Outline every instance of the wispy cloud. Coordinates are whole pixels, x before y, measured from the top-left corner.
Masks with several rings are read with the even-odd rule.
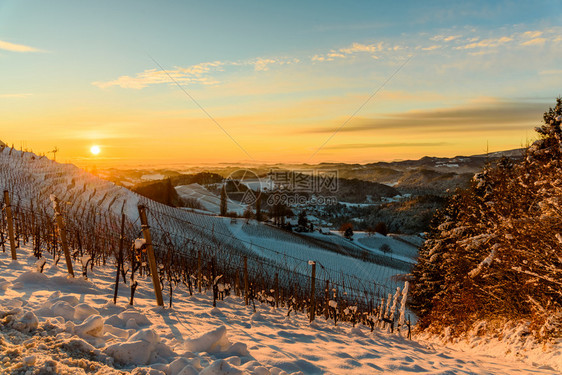
[[[374,53],[382,51],[385,49],[383,43],[383,42],[368,44],[353,42],[352,44],[346,47],[341,48],[337,49],[333,49],[326,53],[322,54],[316,54],[311,57],[311,61],[317,61],[321,62],[328,61],[333,61],[338,58],[345,58],[352,55],[359,53],[363,53],[375,56]],[[394,47],[390,47],[388,48],[395,51],[402,48],[400,46],[396,46]]]
[[[502,46],[513,46],[517,45],[524,46],[529,46],[542,45],[550,41],[555,42],[562,40],[560,36],[561,28],[550,28],[552,29],[538,30],[534,30],[522,32],[514,32],[508,35],[499,36],[482,39],[475,37],[468,38],[461,44],[453,48],[459,50],[482,49],[491,49]],[[461,40],[457,40],[458,43]]]
[[[536,45],[543,45],[546,41],[546,39],[545,38],[538,37],[524,42],[520,44],[523,46]]]
[[[379,42],[378,44],[363,44],[354,42],[351,46],[345,48],[341,48],[339,51],[344,54],[348,54],[347,55],[359,52],[363,52],[372,53],[383,50],[383,42]]]
[[[22,53],[29,52],[43,52],[42,50],[29,46],[21,44],[17,44],[0,40],[0,50],[4,50],[14,52],[18,52]]]
[[[24,98],[28,97],[32,95],[31,93],[13,93],[11,94],[0,94],[0,98]]]
[[[256,71],[268,71],[271,65],[289,65],[298,63],[301,61],[297,58],[257,58],[257,59],[244,62],[238,64],[243,65],[253,64]]]
[[[388,39],[369,42],[355,42],[339,47],[297,56],[265,56],[236,61],[220,61],[206,62],[186,67],[174,67],[167,70],[171,77],[181,84],[211,86],[225,83],[219,72],[231,73],[234,71],[239,72],[245,69],[252,69],[256,72],[265,72],[284,66],[312,63],[326,63],[338,61],[347,64],[371,63],[373,58],[383,61],[400,61],[414,52],[422,54],[446,53],[449,59],[459,62],[467,61],[466,57],[497,53],[508,49],[518,53],[525,53],[522,49],[550,44],[554,53],[555,43],[562,41],[562,27],[552,27],[541,30],[526,30],[515,27],[483,31],[474,28],[470,29],[442,31],[438,35],[430,36],[419,34],[398,40]],[[151,85],[172,83],[172,79],[159,69],[148,69],[134,75],[124,75],[110,81],[98,81],[91,83],[100,88],[118,87],[136,89],[141,89]]]
[[[97,81],[92,83],[93,85],[103,89],[114,86],[118,86],[123,88],[140,89],[144,88],[152,84],[173,83],[172,78],[178,82],[184,84],[189,84],[212,85],[219,82],[207,75],[213,70],[220,71],[225,64],[224,62],[214,61],[216,62],[208,62],[195,65],[186,68],[178,67],[171,69],[166,72],[156,69],[149,69],[142,72],[133,77],[127,75],[121,76],[114,80],[110,81]]]
[[[401,113],[395,113],[385,114],[378,118],[357,118],[340,132],[344,133],[363,132],[377,130],[391,130],[424,129],[424,132],[434,132],[438,131],[455,132],[483,131],[505,126],[521,126],[532,128],[540,121],[541,115],[548,107],[548,103],[540,103],[528,101],[506,101],[489,99],[481,103],[449,108],[440,108],[428,110],[418,110]],[[333,133],[333,127],[318,127],[303,130],[304,133]]]
[[[455,47],[458,49],[466,49],[483,48],[481,47],[488,48],[497,47],[513,40],[513,38],[507,36],[503,36],[498,38],[489,38]]]
[[[433,46],[424,47],[420,48],[425,51],[430,51],[442,48],[442,46],[440,45],[431,45]]]
[[[461,37],[461,35],[448,35],[450,36],[442,35],[435,35],[435,36],[431,38],[431,40],[436,41],[441,41],[448,42],[452,41]]]
[[[273,64],[278,66],[296,64],[300,62],[299,58],[279,57],[274,58],[258,58],[241,61],[220,61],[206,62],[186,67],[176,67],[169,69],[165,72],[159,69],[148,69],[134,76],[125,75],[110,81],[98,81],[92,82],[93,85],[103,89],[115,86],[123,88],[140,89],[156,84],[169,83],[174,83],[174,80],[181,84],[215,85],[221,83],[218,79],[213,77],[213,73],[223,72],[228,67],[253,67],[255,71],[268,71]]]
[[[544,33],[541,31],[527,31],[522,34],[523,37],[531,38],[531,39],[540,37]]]
[[[325,149],[337,150],[350,149],[359,149],[382,148],[389,148],[412,147],[435,147],[448,145],[451,143],[445,142],[393,142],[391,143],[363,143],[345,144],[341,144],[329,146],[325,147]]]

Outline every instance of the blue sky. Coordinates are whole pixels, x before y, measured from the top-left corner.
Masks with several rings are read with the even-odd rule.
[[[58,145],[62,159],[81,164],[187,163],[228,161],[299,162],[343,161],[357,162],[482,153],[488,144],[492,151],[519,147],[530,139],[543,111],[562,93],[562,29],[559,25],[562,7],[559,1],[531,2],[463,2],[441,1],[415,2],[284,2],[94,1],[0,1],[0,139],[44,152]],[[212,116],[213,120],[176,86],[176,81]],[[99,144],[103,152],[94,157],[87,152],[92,144]],[[147,146],[155,151],[148,154],[137,151]],[[365,102],[378,89],[376,96]]]

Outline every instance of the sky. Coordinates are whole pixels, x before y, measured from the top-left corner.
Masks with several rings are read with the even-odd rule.
[[[335,162],[363,163],[435,156],[470,155],[522,147],[537,137],[533,129],[541,123],[542,115],[562,92],[562,1],[345,1],[196,1],[55,1],[0,0],[0,141],[53,157],[52,150],[57,147],[56,160],[86,166],[94,165],[119,167],[209,163],[306,163]],[[95,144],[101,149],[97,156],[89,151]]]

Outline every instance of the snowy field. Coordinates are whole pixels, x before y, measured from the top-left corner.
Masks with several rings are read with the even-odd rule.
[[[355,241],[362,246],[376,252],[383,253],[388,256],[410,262],[415,261],[419,250],[414,246],[398,240],[390,236],[386,236],[376,233],[369,235],[364,232],[354,232],[354,241]],[[386,254],[382,249],[383,245],[388,245]]]
[[[220,197],[214,194],[199,184],[195,183],[194,184],[184,185],[174,187],[181,198],[187,198],[196,199],[204,208],[207,211],[218,215],[220,212]],[[228,212],[235,212],[239,215],[243,214],[247,206],[231,201],[228,201]]]
[[[354,276],[361,280],[368,280],[387,287],[387,292],[393,292],[397,286],[402,286],[402,282],[396,283],[391,280],[393,276],[405,273],[404,271],[370,262],[366,262],[346,254],[346,250],[339,242],[343,242],[347,247],[349,241],[337,235],[329,236],[314,233],[302,235],[305,237],[315,237],[332,243],[337,246],[341,253],[332,252],[317,246],[303,238],[281,229],[263,225],[252,220],[248,224],[243,219],[236,224],[229,224],[229,228],[234,237],[244,242],[248,249],[266,258],[277,260],[281,257],[280,253],[303,261],[297,263],[297,269],[306,274],[309,268],[307,260],[314,260],[319,266],[317,275],[336,278],[341,273]],[[279,253],[271,252],[276,249]]]
[[[240,298],[231,296],[213,306],[210,294],[190,294],[181,288],[175,294],[173,308],[156,307],[149,280],[140,278],[134,306],[128,305],[129,288],[122,283],[117,304],[113,305],[114,266],[97,267],[90,271],[88,281],[82,278],[68,279],[61,263],[57,266],[47,254],[43,273],[38,273],[32,251],[18,249],[19,261],[11,261],[8,251],[0,254],[0,374],[120,374],[126,373],[164,375],[211,374],[373,374],[382,373],[409,374],[413,373],[434,374],[553,374],[557,372],[547,367],[542,368],[514,360],[475,354],[467,345],[460,350],[448,349],[439,344],[417,339],[412,340],[377,329],[373,332],[363,326],[352,327],[349,323],[337,324],[320,317],[311,324],[304,315],[257,304],[255,313],[252,307],[246,307]]]

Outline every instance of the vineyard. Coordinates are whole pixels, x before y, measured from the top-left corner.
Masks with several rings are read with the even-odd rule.
[[[402,293],[394,276],[409,271],[405,262],[387,260],[383,257],[365,257],[365,251],[346,243],[339,237],[326,241],[298,236],[264,224],[200,214],[159,204],[68,164],[60,164],[34,154],[5,147],[0,149],[0,188],[9,192],[15,247],[24,244],[33,248],[41,271],[43,251],[50,253],[57,263],[64,257],[62,244],[69,248],[71,261],[83,276],[87,276],[89,269],[101,264],[115,265],[116,280],[115,289],[126,285],[131,291],[129,302],[133,305],[136,286],[135,277],[150,274],[148,254],[139,219],[139,205],[146,208],[148,223],[155,255],[159,282],[168,304],[172,305],[175,288],[187,288],[191,294],[211,289],[217,300],[232,292],[244,296],[247,304],[264,303],[288,308],[289,314],[293,311],[308,312],[312,321],[315,312],[337,322],[343,320],[366,324],[372,328],[380,324],[393,323],[400,309],[399,327],[405,323],[405,306],[407,287]],[[7,209],[2,210],[1,244],[4,252],[9,242]],[[65,245],[61,241],[61,228],[54,219],[57,213],[64,219]],[[54,209],[53,201],[58,203],[58,213]]]

